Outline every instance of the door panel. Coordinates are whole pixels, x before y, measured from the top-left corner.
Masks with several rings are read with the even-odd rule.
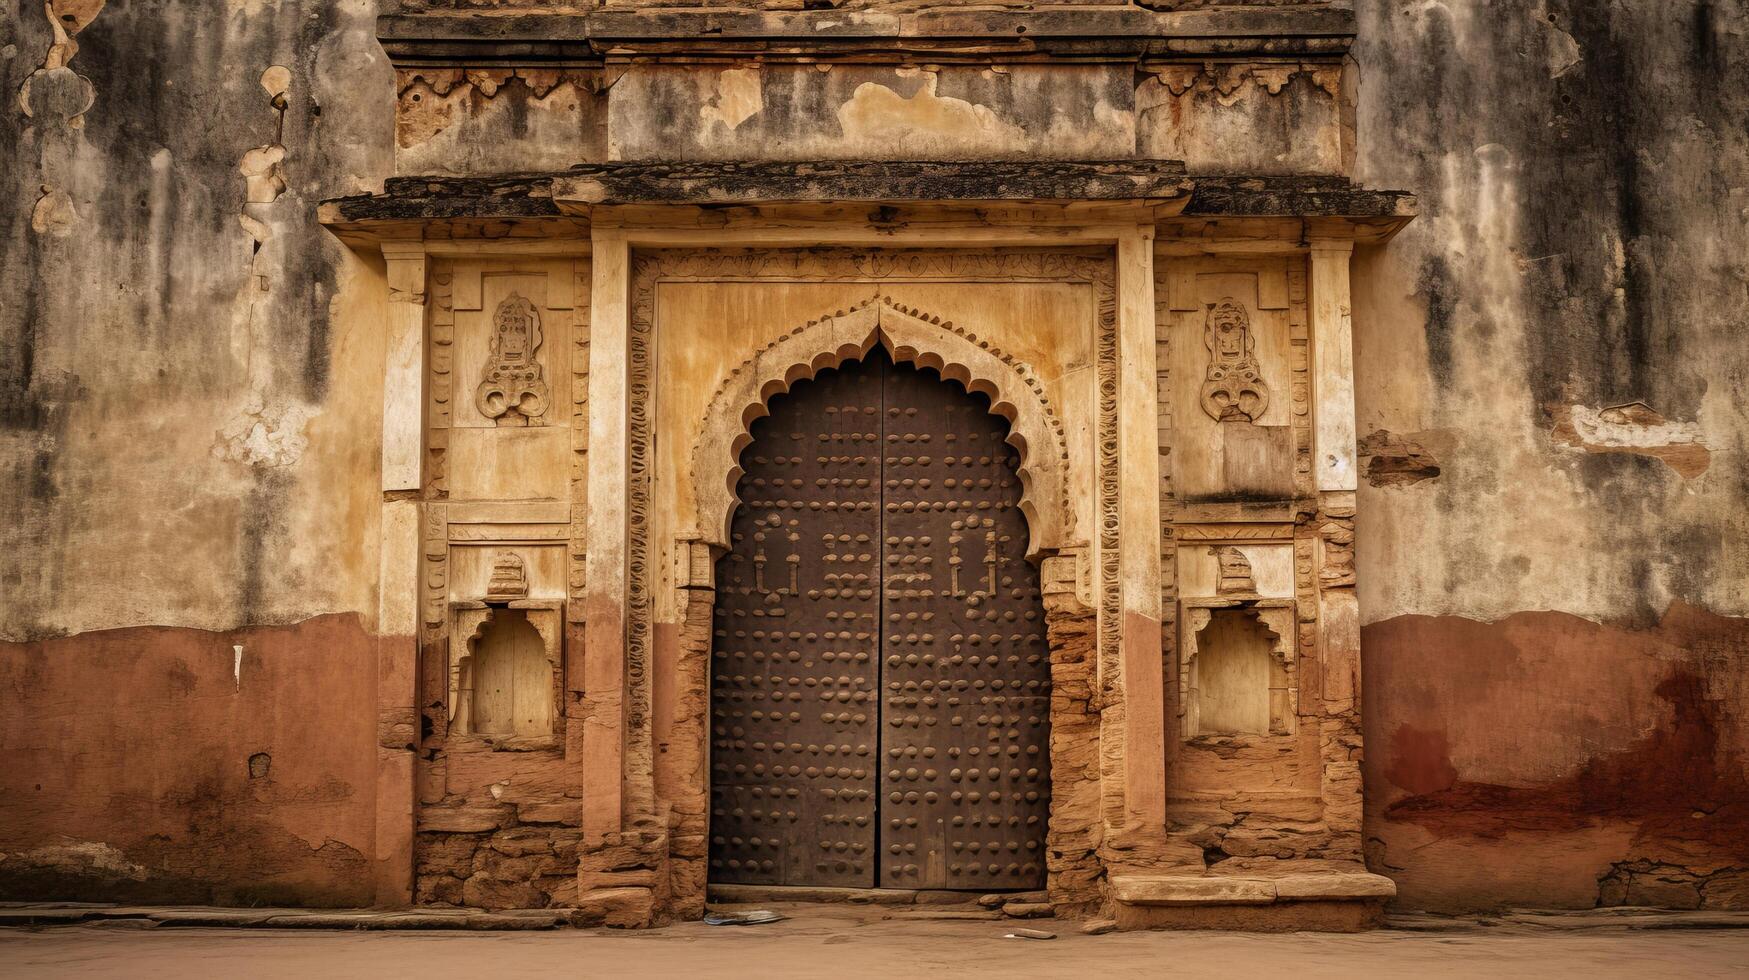
[[[712,662],[712,877],[723,882],[868,887],[874,880],[877,701],[879,486],[878,461],[880,374],[869,370],[831,371],[773,405],[773,413],[753,425],[754,442],[742,456],[741,504],[731,526],[731,551],[719,562]]]
[[[1043,836],[1048,807],[1048,729],[1049,671],[1036,569],[1025,560],[1026,528],[1020,511],[1016,452],[1005,443],[1007,423],[989,413],[987,400],[941,381],[933,372],[900,369],[889,372],[883,390],[883,522],[881,791],[882,859],[880,882],[885,887],[945,889],[1032,888],[1044,884]]]

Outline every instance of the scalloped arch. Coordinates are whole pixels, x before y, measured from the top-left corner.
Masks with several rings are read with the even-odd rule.
[[[737,366],[712,395],[693,454],[693,477],[702,540],[726,548],[737,497],[734,490],[743,474],[739,455],[752,441],[752,423],[769,413],[769,400],[823,371],[861,357],[880,344],[896,360],[935,370],[943,377],[990,399],[990,411],[1010,422],[1007,442],[1019,452],[1022,493],[1020,508],[1029,525],[1029,558],[1053,554],[1074,540],[1073,511],[1068,502],[1068,459],[1064,429],[1039,381],[1025,364],[950,322],[877,295],[852,308],[838,311],[785,332]]]

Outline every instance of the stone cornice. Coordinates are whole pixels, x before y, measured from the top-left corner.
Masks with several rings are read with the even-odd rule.
[[[1338,57],[1346,52],[1354,36],[1354,13],[1344,5],[1168,11],[1123,6],[1020,10],[944,8],[909,11],[610,10],[579,14],[481,15],[394,11],[378,19],[378,35],[397,65],[559,62],[584,63],[648,56],[676,59],[817,58],[853,60],[1129,60],[1170,57]]]
[[[328,224],[468,218],[539,218],[584,213],[592,206],[634,204],[707,206],[831,202],[865,203],[990,202],[1177,202],[1185,218],[1273,217],[1331,217],[1406,221],[1415,215],[1415,198],[1406,192],[1364,189],[1341,177],[1188,176],[1179,162],[1138,161],[916,162],[844,161],[733,163],[616,162],[585,164],[560,172],[463,177],[437,176],[391,177],[380,194],[345,197],[322,203],[322,220]]]

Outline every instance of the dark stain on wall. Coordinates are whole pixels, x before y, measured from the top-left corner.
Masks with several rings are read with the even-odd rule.
[[[1719,81],[1749,72],[1748,16],[1694,0],[1555,0],[1466,10],[1397,2],[1358,5],[1362,91],[1372,118],[1390,125],[1360,132],[1361,164],[1366,183],[1413,188],[1425,214],[1405,239],[1423,250],[1418,290],[1428,307],[1429,369],[1436,383],[1447,384],[1446,345],[1497,328],[1499,293],[1514,289],[1522,299],[1533,407],[1568,397],[1593,406],[1645,399],[1672,417],[1693,418],[1707,389],[1709,333],[1733,322],[1740,333],[1745,324],[1744,246],[1749,246],[1739,207],[1725,205],[1749,161],[1749,91]],[[1476,194],[1498,193],[1517,206],[1514,241],[1486,240],[1495,231],[1476,228],[1500,202]],[[1480,281],[1477,265],[1494,249],[1506,248],[1520,271],[1517,283]],[[1449,236],[1431,239],[1443,218],[1474,228],[1473,247],[1451,256]]]
[[[12,598],[5,630],[15,637],[57,633],[56,610],[42,595],[56,584],[25,581],[19,568],[52,578],[78,561],[67,551],[88,540],[77,528],[92,497],[126,495],[117,482],[178,483],[192,500],[216,493],[198,465],[167,473],[114,473],[114,463],[79,449],[140,416],[142,404],[166,413],[186,406],[190,418],[219,418],[255,397],[270,407],[320,403],[332,383],[330,306],[344,249],[315,221],[318,200],[370,188],[392,169],[393,76],[373,35],[374,4],[345,0],[333,3],[293,2],[238,8],[110,2],[76,36],[78,48],[65,68],[38,73],[52,42],[42,4],[19,3],[0,27],[0,44],[14,44],[16,55],[0,60],[0,90],[16,94],[30,77],[28,116],[11,97],[0,111],[0,182],[8,192],[0,211],[0,426],[29,465],[0,468],[0,522],[17,531],[4,575]],[[265,606],[260,593],[275,579],[257,572],[290,532],[278,518],[295,478],[279,473],[258,477],[222,522],[241,529],[235,541],[194,541],[240,586],[210,601],[244,623]],[[240,162],[249,150],[278,142],[285,146],[284,191],[272,203],[248,204]],[[33,227],[33,207],[51,189],[68,203],[55,228]],[[274,65],[288,72],[286,109],[277,110],[261,78]],[[260,222],[266,236],[245,230],[244,217]]]

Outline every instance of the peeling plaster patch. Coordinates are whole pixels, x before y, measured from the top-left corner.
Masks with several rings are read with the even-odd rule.
[[[701,106],[699,112],[707,125],[713,121],[720,122],[731,130],[736,129],[749,118],[761,111],[763,107],[761,70],[757,67],[725,70],[718,74],[715,94]]]
[[[117,877],[135,881],[145,881],[149,875],[147,869],[128,860],[121,851],[106,843],[93,841],[78,841],[62,837],[62,842],[23,851],[0,855],[0,871],[14,873],[20,869],[43,870],[66,874],[101,872],[108,877]]]
[[[1685,479],[1697,477],[1710,467],[1710,455],[1699,422],[1669,421],[1642,401],[1598,409],[1577,405],[1556,405],[1553,411],[1555,425],[1551,434],[1556,444],[1593,453],[1629,453],[1660,459]]]
[[[41,187],[42,193],[33,207],[31,217],[31,227],[35,232],[65,238],[71,233],[78,220],[78,215],[70,196],[64,191],[46,184]]]
[[[244,410],[221,429],[212,451],[216,458],[255,467],[282,467],[296,464],[309,445],[305,427],[317,411],[311,406],[282,404],[268,408],[264,406],[260,394],[254,393]]]
[[[49,121],[64,120],[71,128],[82,128],[82,116],[94,102],[95,90],[87,78],[72,71],[68,66],[80,48],[73,38],[94,20],[103,7],[105,0],[46,0],[42,6],[53,37],[40,67],[26,78],[19,89],[18,99],[21,110],[27,118]]]
[[[280,105],[289,89],[292,76],[289,68],[279,65],[273,65],[262,72],[260,83],[271,99],[275,100],[276,107],[283,109],[284,105]]]
[[[260,82],[276,114],[274,142],[248,149],[242,156],[238,168],[246,183],[245,211],[239,215],[240,223],[256,242],[258,247],[268,239],[270,233],[261,216],[250,214],[251,206],[272,204],[288,188],[280,169],[287,153],[282,143],[284,120],[291,74],[284,66],[272,65],[261,74]]]
[[[1441,455],[1453,440],[1449,432],[1422,432],[1399,435],[1379,428],[1359,441],[1358,452],[1364,464],[1365,477],[1370,485],[1376,487],[1405,486],[1439,477],[1442,471],[1435,452]],[[1442,443],[1447,444],[1438,448],[1428,443]]]
[[[269,144],[249,149],[243,156],[238,169],[246,181],[247,202],[253,204],[271,204],[287,187],[279,171],[285,155],[285,148],[278,144]]]
[[[1582,50],[1574,37],[1545,19],[1543,23],[1547,23],[1546,34],[1548,70],[1551,78],[1559,78],[1565,75],[1583,63]]]
[[[964,100],[936,95],[939,75],[930,71],[917,94],[908,99],[889,87],[868,81],[858,86],[850,99],[836,111],[847,142],[864,142],[891,145],[897,153],[924,151],[943,145],[980,145],[995,149],[1009,148],[1024,142],[1025,130],[1001,119],[990,108]]]

